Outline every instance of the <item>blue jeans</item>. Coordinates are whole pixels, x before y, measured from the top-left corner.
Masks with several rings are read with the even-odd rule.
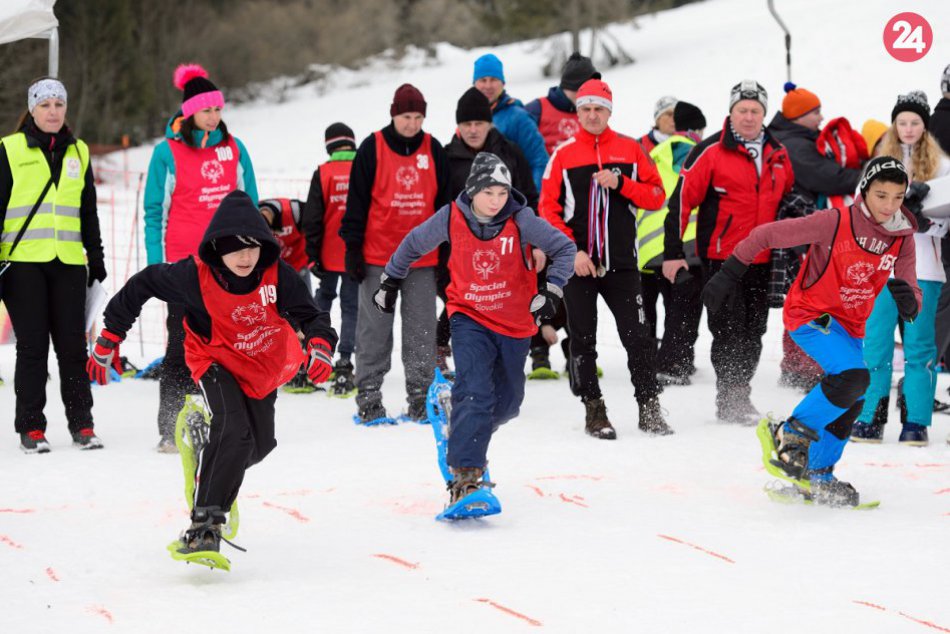
[[[904,393],[907,409],[907,421],[930,427],[936,383],[937,348],[935,338],[935,323],[937,306],[942,284],[935,281],[918,281],[923,294],[921,311],[913,322],[904,324],[903,336],[905,364],[904,377]],[[899,319],[896,304],[886,286],[877,298],[872,313],[867,322],[866,331],[864,359],[871,374],[871,383],[865,395],[865,404],[858,418],[859,422],[870,423],[880,400],[889,395],[893,370],[894,334]]]
[[[447,461],[451,467],[485,467],[487,463],[487,448],[492,435],[498,427],[518,415],[524,396],[525,375],[524,368],[530,345],[530,338],[514,338],[499,334],[483,326],[464,314],[456,313],[450,318],[451,338],[456,371],[456,378],[452,391],[452,406]]]
[[[341,281],[339,294],[341,305],[342,323],[340,329],[340,337],[338,345],[338,353],[343,358],[349,358],[355,351],[357,316],[358,312],[359,284],[343,273],[323,272],[318,275],[320,283],[315,295],[316,304],[321,310],[329,312],[337,295],[337,284]]]
[[[821,328],[813,321],[801,326],[790,333],[793,340],[820,365],[826,375],[822,382],[815,386],[795,408],[790,416],[819,434],[819,441],[810,443],[808,465],[809,470],[819,470],[831,467],[838,462],[850,435],[845,433],[843,438],[827,429],[851,408],[831,403],[825,392],[835,385],[835,377],[848,370],[864,369],[863,350],[863,340],[853,337],[833,318],[827,328]]]

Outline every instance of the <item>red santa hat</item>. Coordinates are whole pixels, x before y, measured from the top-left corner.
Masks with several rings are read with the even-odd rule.
[[[603,81],[599,79],[588,79],[578,90],[575,104],[578,110],[581,106],[591,104],[601,106],[611,111],[613,107],[612,98],[612,92],[609,86]]]

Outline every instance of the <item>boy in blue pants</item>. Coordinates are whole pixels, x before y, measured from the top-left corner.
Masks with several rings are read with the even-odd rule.
[[[446,241],[451,246],[447,302],[457,377],[452,392],[452,411],[447,460],[455,479],[449,484],[450,505],[479,489],[486,464],[489,441],[497,428],[517,415],[524,396],[525,362],[539,319],[552,319],[562,296],[562,289],[573,272],[576,247],[567,237],[526,207],[525,197],[511,186],[511,174],[496,155],[484,151],[475,157],[465,187],[456,200],[407,235],[386,265],[374,300],[379,311],[394,312],[400,281],[407,275],[411,264]],[[545,289],[537,293],[536,268],[543,268],[546,258],[551,258]]]
[[[802,218],[788,219],[756,227],[706,284],[701,297],[711,313],[717,311],[730,297],[746,269],[758,253],[766,249],[810,245],[806,261],[785,299],[783,321],[793,340],[822,367],[825,373],[820,383],[807,394],[787,420],[771,426],[766,419],[760,423],[760,433],[771,434],[777,458],[774,464],[814,502],[834,506],[858,506],[860,497],[852,485],[835,479],[832,469],[839,460],[861,408],[870,379],[862,354],[865,325],[878,295],[886,283],[902,320],[912,321],[920,310],[921,293],[916,280],[914,234],[917,221],[902,205],[908,182],[908,174],[900,161],[886,156],[869,161],[859,185],[860,194],[847,210],[827,209]]]

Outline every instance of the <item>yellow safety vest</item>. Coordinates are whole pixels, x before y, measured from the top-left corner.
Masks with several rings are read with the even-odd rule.
[[[658,210],[637,209],[637,235],[639,268],[643,271],[660,269],[663,261],[664,241],[664,224],[668,211],[668,202],[675,189],[680,174],[674,169],[672,145],[676,142],[683,142],[693,146],[697,144],[694,140],[680,135],[673,135],[655,147],[649,154],[654,161],[663,182],[667,205]],[[688,254],[692,254],[691,243],[695,241],[698,207],[691,210],[687,228],[683,237],[684,249]]]
[[[10,250],[15,238],[51,176],[50,167],[41,149],[28,147],[25,134],[17,133],[0,140],[5,148],[12,175],[13,185],[3,224],[0,246],[0,259],[21,262],[47,262],[57,258],[65,264],[82,265],[86,263],[81,235],[80,205],[89,161],[88,147],[81,139],[68,147],[63,158],[58,184],[52,184],[12,256]]]

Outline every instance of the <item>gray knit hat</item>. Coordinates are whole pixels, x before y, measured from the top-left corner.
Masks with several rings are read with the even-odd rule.
[[[492,186],[503,186],[509,190],[512,188],[510,170],[497,155],[487,152],[479,152],[473,161],[470,172],[465,184],[465,191],[471,199],[482,190]]]

